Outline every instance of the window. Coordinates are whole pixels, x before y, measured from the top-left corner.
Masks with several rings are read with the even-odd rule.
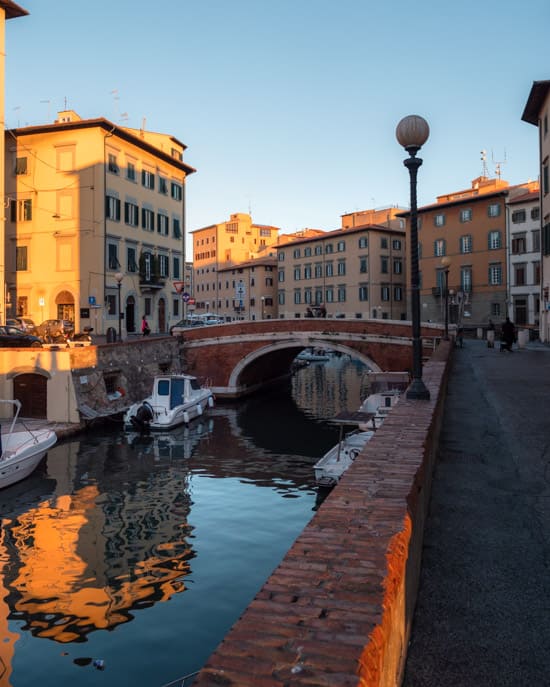
[[[368,247],[368,238],[366,237],[360,237],[358,241],[358,245],[360,249],[363,249]]]
[[[464,235],[460,237],[459,244],[460,253],[464,254],[471,253],[473,248],[472,235]]]
[[[174,298],[172,302],[173,303],[172,310],[172,314],[175,318],[179,316],[179,299],[175,298]]]
[[[181,238],[182,236],[180,219],[178,218],[173,218],[172,222],[173,228],[173,237],[177,239]]]
[[[295,290],[294,293],[294,304],[298,305],[301,304],[301,291],[299,290]]]
[[[154,212],[151,210],[142,207],[142,228],[147,231],[154,232]]]
[[[346,301],[346,287],[343,285],[337,287],[337,301],[342,303]]]
[[[381,249],[387,249],[388,247],[388,239],[385,237],[381,237],[380,241],[380,245]]]
[[[129,202],[125,202],[124,209],[124,220],[126,225],[133,226],[138,226],[139,222],[139,210],[138,206],[134,204]]]
[[[469,266],[461,267],[461,290],[468,293],[472,290],[472,268]]]
[[[128,162],[127,167],[127,172],[126,176],[127,180],[135,182],[136,180],[136,171],[134,163]]]
[[[110,153],[108,156],[108,171],[113,174],[118,175],[119,173],[119,168],[116,155]]]
[[[116,315],[117,311],[116,306],[116,296],[112,294],[108,294],[106,297],[106,305],[107,313],[110,315]]]
[[[278,294],[278,304],[281,305],[285,305],[285,292],[283,291],[279,291]]]
[[[298,266],[294,268],[294,280],[296,280],[296,281],[301,279],[301,268],[302,267]]]
[[[533,262],[533,282],[535,285],[539,285],[541,280],[541,267],[540,262],[536,261],[538,262]]]
[[[321,255],[323,251],[322,249],[322,245],[320,244],[315,246],[315,255]]]
[[[332,243],[328,243],[325,247],[325,253],[328,254],[332,254],[333,252],[333,247]]]
[[[120,221],[121,211],[121,200],[112,196],[106,196],[106,218],[115,221]]]
[[[158,212],[157,217],[157,232],[164,236],[168,236],[169,232],[169,219],[167,215]]]
[[[392,242],[392,246],[394,250],[401,250],[402,248],[402,241],[399,239],[394,239]]]
[[[489,265],[488,274],[488,281],[490,285],[498,285],[502,284],[502,267],[500,263],[494,263]]]
[[[325,295],[325,301],[326,303],[330,303],[334,302],[334,291],[332,287],[328,287],[326,290]]]
[[[158,257],[159,273],[160,277],[165,278],[169,277],[169,260],[168,255],[160,254]]]
[[[359,288],[359,301],[368,301],[368,285],[360,285]]]
[[[333,276],[333,263],[331,262],[327,262],[325,266],[325,276],[329,277]]]
[[[295,258],[299,258],[300,256],[300,250],[299,248],[295,248],[293,252],[293,257]]]
[[[540,230],[534,230],[532,233],[532,248],[533,252],[539,252],[541,248],[541,235]]]
[[[142,170],[141,176],[142,178],[142,186],[149,189],[153,190],[155,183],[155,175],[147,170]]]
[[[401,286],[395,286],[394,289],[394,301],[402,301],[403,299],[403,290]]]
[[[312,275],[312,268],[311,264],[306,264],[304,267],[304,279],[311,279]]]
[[[346,264],[344,260],[339,260],[337,266],[337,274],[340,276],[344,276],[346,273]]]
[[[445,256],[446,254],[446,241],[443,239],[438,239],[434,241],[434,256],[439,257]]]
[[[280,262],[284,261],[285,255],[285,253],[283,252],[279,252],[278,255],[278,261]]]
[[[137,257],[136,249],[133,247],[127,247],[127,273],[134,273],[138,272]]]
[[[323,275],[323,267],[322,263],[315,263],[314,270],[316,279],[317,278],[321,278]]]
[[[445,215],[443,214],[438,214],[434,216],[434,225],[438,227],[444,226],[445,224]]]
[[[530,216],[532,220],[538,220],[540,217],[540,206],[539,208],[538,206],[531,209]]]
[[[460,222],[463,223],[472,221],[472,210],[470,209],[464,209],[460,211],[459,218]]]
[[[28,246],[16,246],[16,271],[26,271],[28,268]]]
[[[501,211],[501,207],[500,203],[493,203],[488,206],[488,208],[487,213],[489,217],[496,217],[500,216]]]
[[[24,200],[11,200],[10,207],[10,218],[12,222],[32,221],[32,199],[26,199]]]
[[[501,304],[497,302],[495,303],[491,303],[491,315],[494,317],[500,317],[501,315]]]
[[[16,157],[15,166],[15,175],[26,175],[28,172],[27,157]]]
[[[179,184],[175,182],[171,182],[171,198],[177,201],[181,201],[183,197],[183,187]]]
[[[312,254],[312,250],[310,246],[304,249],[304,256],[306,257],[310,257]]]
[[[512,212],[512,223],[524,223],[526,220],[526,212],[523,208],[522,210],[517,210]]]
[[[403,268],[403,263],[401,259],[394,259],[393,264],[393,270],[394,274],[402,274]]]
[[[159,176],[159,193],[166,195],[168,194],[168,184],[166,179],[162,177]]]
[[[112,270],[117,270],[121,267],[118,259],[118,246],[115,244],[108,244],[108,268]]]
[[[344,252],[345,250],[345,241],[339,241],[337,244],[337,252]]]
[[[285,280],[285,274],[284,270],[279,270],[278,273],[278,281],[279,283],[283,283]]]
[[[386,285],[382,285],[384,286],[381,286],[381,291],[380,293],[382,302],[383,301],[389,301],[390,299],[390,287]]]
[[[488,238],[488,248],[491,250],[499,249],[502,247],[501,238],[501,233],[499,230],[489,231]]]
[[[514,275],[514,286],[524,286],[526,283],[526,264],[522,263],[513,265]]]
[[[180,258],[174,255],[173,260],[173,271],[172,269],[173,278],[177,280],[178,279],[180,278]]]
[[[521,254],[526,252],[526,234],[519,234],[512,237],[512,254]]]

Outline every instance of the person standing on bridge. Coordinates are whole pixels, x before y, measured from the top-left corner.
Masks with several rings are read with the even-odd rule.
[[[143,337],[144,336],[148,336],[150,333],[150,328],[149,326],[145,315],[143,315],[142,320],[141,329]]]

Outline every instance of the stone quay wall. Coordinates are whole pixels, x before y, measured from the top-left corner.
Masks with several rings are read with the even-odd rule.
[[[453,343],[444,340],[424,367],[423,379],[432,396],[429,401],[401,399],[372,439],[327,498],[271,576],[210,658],[194,681],[194,686],[257,687],[339,686],[390,687],[401,684],[419,582],[424,526],[428,511],[433,471],[436,459]]]

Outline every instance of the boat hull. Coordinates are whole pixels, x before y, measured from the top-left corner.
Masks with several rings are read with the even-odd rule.
[[[374,435],[374,431],[368,431],[364,432],[355,432],[347,436],[340,442],[330,449],[314,466],[315,479],[318,486],[323,487],[331,487],[335,486],[343,474],[350,466],[366,444]]]
[[[166,431],[190,422],[203,414],[205,410],[213,405],[213,396],[210,391],[205,390],[204,396],[194,399],[193,402],[182,404],[170,410],[155,408],[153,401],[150,398],[141,403],[134,404],[127,412],[124,419],[124,425],[126,429],[137,430]],[[139,420],[140,409],[144,404],[148,404],[151,409],[150,419],[143,422]]]
[[[28,477],[37,467],[47,452],[57,441],[57,435],[52,430],[40,430],[35,432],[25,431],[15,432],[2,437],[2,456],[0,460],[0,490]]]

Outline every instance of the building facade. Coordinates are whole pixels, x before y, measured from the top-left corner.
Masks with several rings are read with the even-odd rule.
[[[184,145],[172,136],[117,126],[105,119],[82,120],[74,111],[59,112],[55,124],[12,129],[5,133],[5,157],[7,209],[6,242],[6,280],[11,306],[8,316],[29,316],[38,323],[46,319],[61,318],[73,320],[77,331],[89,326],[101,335],[111,328],[123,336],[139,332],[141,316],[146,316],[153,332],[166,332],[181,316],[181,299],[174,284],[184,279],[185,187],[187,176],[196,171],[183,162]]]
[[[228,321],[240,319],[244,320],[277,319],[278,313],[276,296],[277,292],[277,262],[276,253],[271,254],[268,250],[265,255],[249,261],[243,262],[231,267],[223,268],[218,271],[218,293],[219,297],[218,316]]]
[[[418,208],[418,225],[421,321],[444,322],[447,308],[449,322],[469,326],[485,326],[491,318],[496,324],[503,321],[509,311],[510,303],[508,278],[507,225],[507,200],[517,193],[522,194],[530,190],[530,183],[512,187],[504,180],[482,176],[473,180],[470,188],[438,196],[436,204]]]
[[[538,133],[540,176],[541,255],[541,286],[540,309],[540,322],[539,329],[541,342],[550,342],[550,136],[549,129],[550,107],[550,80],[533,82],[521,120],[538,127]]]
[[[218,272],[255,259],[269,247],[277,243],[279,231],[275,226],[254,224],[250,215],[243,213],[233,213],[227,221],[198,229],[192,231],[193,241],[194,292],[196,314],[204,314],[210,312],[228,317],[232,306],[225,307],[225,300],[232,300],[233,296],[224,286],[226,279],[218,277]],[[240,317],[240,313],[233,312],[235,317]]]
[[[540,314],[541,256],[540,205],[538,183],[534,189],[510,197],[507,206],[507,217],[508,275],[509,293],[507,314],[517,326],[528,326],[538,329]]]
[[[387,226],[369,224],[319,233],[309,238],[298,238],[277,246],[278,270],[277,278],[278,290],[278,317],[283,318],[295,318],[304,317],[308,307],[321,306],[325,308],[327,317],[350,318],[361,318],[406,319],[406,250],[405,231]]]

